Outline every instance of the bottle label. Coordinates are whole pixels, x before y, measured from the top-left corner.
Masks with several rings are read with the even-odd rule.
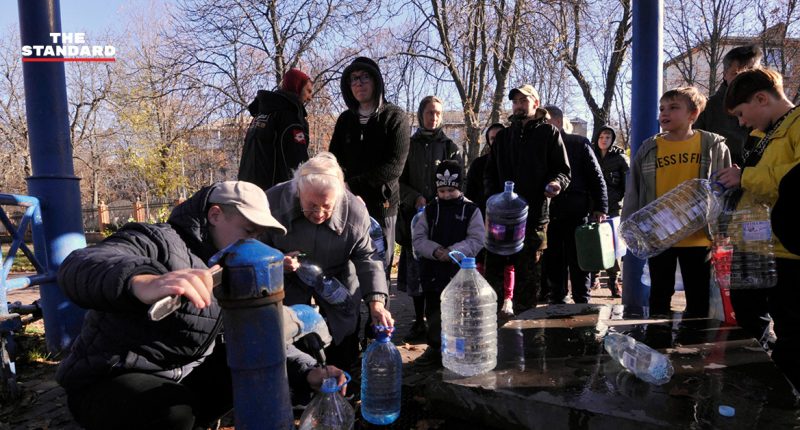
[[[742,223],[742,237],[744,241],[767,241],[771,239],[771,226],[769,221],[751,221]]]
[[[636,369],[637,362],[637,358],[632,354],[631,354],[626,351],[624,351],[622,356],[623,366],[630,370],[632,370]]]
[[[459,337],[452,337],[448,338],[443,332],[442,334],[442,349],[449,355],[453,356],[457,358],[464,358],[465,354],[465,338]]]
[[[491,238],[497,241],[518,241],[523,239],[525,235],[526,225],[526,221],[523,221],[518,224],[512,226],[510,225],[501,224],[490,222],[488,227],[489,233]]]

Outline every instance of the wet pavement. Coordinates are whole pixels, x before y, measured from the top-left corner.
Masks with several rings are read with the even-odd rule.
[[[435,374],[427,383],[426,398],[438,409],[456,417],[468,415],[475,421],[477,428],[562,429],[726,428],[792,428],[800,425],[797,400],[789,384],[757,342],[739,328],[708,319],[682,320],[679,312],[666,319],[624,319],[623,306],[591,305],[560,305],[536,308],[505,324],[499,331],[497,368],[487,374],[465,378],[446,370]],[[602,338],[610,330],[625,333],[668,355],[676,371],[670,382],[660,387],[645,383],[626,371],[602,349]],[[736,410],[733,418],[720,415],[718,406],[731,406]]]
[[[608,289],[592,291],[592,305],[567,305],[543,306],[519,316],[501,327],[497,369],[482,376],[461,378],[448,371],[417,369],[412,362],[427,348],[423,343],[402,343],[413,321],[413,302],[403,293],[392,294],[391,309],[397,321],[395,340],[404,362],[403,410],[393,429],[553,429],[744,428],[782,429],[800,426],[791,389],[758,344],[739,329],[708,320],[683,321],[679,317],[660,320],[624,320],[618,300],[611,298]],[[68,412],[63,390],[52,381],[57,361],[44,359],[36,363],[20,363],[19,370],[23,396],[17,403],[0,405],[0,429],[78,429]],[[671,382],[659,387],[640,381],[601,351],[600,337],[609,329],[627,333],[670,355],[676,372]],[[36,290],[15,291],[13,301],[29,302],[38,297]],[[735,407],[735,416],[727,419],[718,414],[720,404]],[[673,309],[680,312],[685,304],[680,291],[673,299]]]

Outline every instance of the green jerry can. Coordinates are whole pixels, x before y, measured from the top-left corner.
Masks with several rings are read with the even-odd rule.
[[[575,237],[578,263],[582,271],[592,272],[604,270],[613,266],[615,262],[615,254],[612,225],[606,221],[602,223],[591,223],[577,227],[575,231]]]

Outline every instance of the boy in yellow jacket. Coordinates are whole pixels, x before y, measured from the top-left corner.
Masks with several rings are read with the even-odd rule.
[[[731,114],[738,118],[740,124],[762,131],[765,135],[758,143],[744,151],[744,167],[734,166],[718,172],[718,180],[727,187],[741,187],[743,191],[742,200],[755,199],[774,205],[778,197],[778,186],[784,175],[800,162],[800,111],[784,94],[782,76],[770,69],[753,69],[740,74],[731,83],[726,96],[725,106]],[[791,253],[775,238],[774,252],[776,257],[777,285],[765,292],[769,312],[773,319],[777,341],[771,358],[797,388],[800,383],[800,313],[796,308],[800,302],[800,255]]]

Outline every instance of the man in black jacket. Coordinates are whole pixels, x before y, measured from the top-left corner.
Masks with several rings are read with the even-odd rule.
[[[734,48],[727,52],[723,58],[723,81],[716,93],[709,98],[705,108],[698,117],[696,122],[691,126],[695,129],[699,129],[719,134],[726,138],[726,143],[731,153],[732,164],[743,165],[743,160],[742,156],[744,147],[748,142],[751,128],[740,126],[737,118],[731,115],[724,106],[724,100],[730,82],[742,71],[755,67],[759,67],[762,55],[761,49],[756,45],[747,45]]]
[[[348,109],[340,114],[333,133],[329,149],[337,158],[345,174],[345,180],[351,192],[363,199],[370,215],[378,221],[382,227],[386,243],[385,268],[388,278],[391,267],[395,242],[395,226],[400,198],[398,179],[401,175],[409,150],[409,124],[405,112],[397,106],[386,101],[384,81],[377,63],[367,57],[358,57],[342,72],[341,91]]]
[[[247,107],[253,118],[246,134],[238,175],[239,180],[253,183],[266,190],[277,184],[291,179],[291,172],[301,163],[308,160],[309,130],[305,105],[312,97],[312,81],[302,70],[292,68],[284,76],[279,90],[275,91],[258,90],[255,100]]]
[[[76,420],[87,429],[134,429],[153,428],[184,429],[205,428],[229,411],[233,405],[231,376],[221,335],[222,325],[220,308],[212,296],[212,277],[206,263],[215,252],[240,239],[254,238],[267,228],[284,232],[285,228],[272,217],[266,196],[261,189],[251,183],[230,181],[205,187],[174,209],[166,224],[129,223],[98,245],[73,251],[59,269],[59,284],[69,298],[88,311],[80,334],[73,344],[69,355],[61,362],[56,377],[68,394],[68,405]],[[289,377],[295,387],[304,379],[313,386],[320,385],[326,371],[315,368],[313,358],[290,346],[286,350]],[[160,321],[151,321],[148,316],[148,306],[169,295],[179,295],[185,298],[180,308]],[[342,372],[331,366],[336,375]]]
[[[547,237],[548,248],[544,252],[544,267],[547,289],[549,289],[551,303],[564,303],[567,292],[567,274],[572,288],[572,298],[575,303],[588,303],[591,273],[583,271],[579,266],[575,237],[575,230],[588,222],[590,217],[597,222],[602,222],[608,213],[608,202],[606,186],[601,169],[593,152],[589,141],[585,137],[565,132],[563,111],[558,107],[550,105],[545,107],[550,116],[549,123],[559,129],[566,149],[571,170],[571,180],[568,188],[550,201],[550,222],[548,226]]]
[[[546,245],[546,235],[549,199],[554,197],[570,184],[570,167],[561,137],[557,129],[546,122],[547,112],[539,107],[540,101],[537,91],[529,84],[510,90],[509,98],[512,102],[513,112],[510,126],[497,134],[495,143],[491,148],[484,175],[485,195],[489,196],[503,191],[505,181],[513,181],[517,193],[528,202],[529,207],[524,248],[508,260],[487,252],[486,277],[493,286],[503,285],[503,269],[509,263],[514,265],[516,274],[514,300],[515,310],[523,310],[535,306],[541,279],[541,254]]]

